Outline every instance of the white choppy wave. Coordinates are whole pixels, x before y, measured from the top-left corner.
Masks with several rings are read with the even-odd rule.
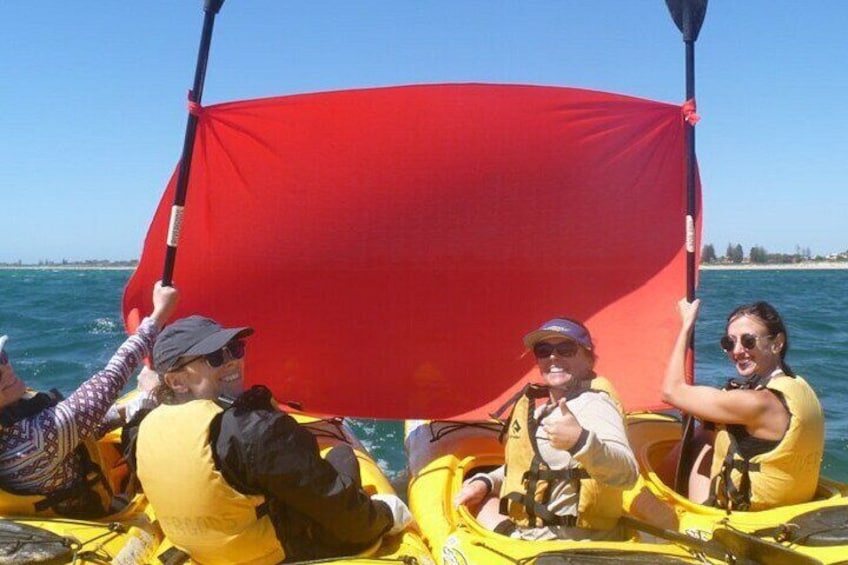
[[[373,421],[363,420],[356,420],[355,434],[367,451],[372,454],[376,446],[374,443],[380,439],[376,432],[376,426]]]
[[[118,329],[118,324],[114,320],[107,318],[101,318],[94,319],[89,333],[97,335],[108,334],[114,334]]]

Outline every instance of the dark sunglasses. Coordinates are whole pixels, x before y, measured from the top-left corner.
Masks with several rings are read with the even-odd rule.
[[[0,365],[7,365],[9,361],[9,358],[6,352],[7,351],[0,351]]]
[[[760,336],[746,333],[741,335],[738,340],[744,349],[748,350],[755,349],[760,338],[769,338],[773,337],[772,335]],[[723,350],[730,353],[735,348],[736,340],[726,335],[720,339],[720,345]]]
[[[245,355],[246,345],[244,341],[239,340],[228,343],[223,348],[203,356],[210,367],[217,368],[232,360],[242,359]]]
[[[203,358],[211,368],[217,368],[232,360],[242,359],[246,351],[246,342],[239,340],[228,343],[220,349],[204,355],[191,357],[183,359],[176,366],[168,371],[171,372],[179,370],[198,359]]]
[[[561,357],[573,357],[577,352],[580,346],[575,342],[570,340],[561,342],[555,344],[547,342],[541,342],[534,345],[533,348],[534,355],[538,358],[547,358],[555,351]]]

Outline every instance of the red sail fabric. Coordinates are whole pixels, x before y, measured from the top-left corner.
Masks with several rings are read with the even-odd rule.
[[[205,314],[227,325],[252,325],[257,333],[249,339],[246,384],[266,383],[280,400],[299,401],[307,411],[373,418],[484,418],[527,381],[539,378],[533,356],[524,350],[521,336],[550,318],[564,315],[585,320],[595,337],[599,372],[613,379],[628,409],[660,408],[659,383],[679,324],[675,300],[685,295],[685,175],[684,120],[681,106],[580,89],[512,85],[446,84],[343,91],[235,102],[206,107],[201,111],[174,280],[183,296],[178,315]],[[136,308],[142,315],[150,310],[150,287],[161,276],[168,219],[175,188],[175,176],[167,187],[147,235],[141,260],[125,291],[124,312],[130,326]]]

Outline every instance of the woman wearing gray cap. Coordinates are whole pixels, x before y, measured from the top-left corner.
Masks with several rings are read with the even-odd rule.
[[[167,538],[201,564],[249,563],[258,565],[354,554],[373,544],[385,533],[398,533],[412,520],[408,510],[399,498],[387,495],[368,496],[360,486],[358,464],[351,449],[337,450],[323,459],[313,435],[276,406],[267,387],[256,386],[243,393],[243,360],[246,351],[245,338],[254,333],[250,327],[224,328],[209,318],[194,315],[177,321],[162,332],[154,347],[154,364],[165,388],[164,403],[142,419],[136,431],[132,426],[125,428],[128,438],[128,461],[137,468],[138,476]]]
[[[545,384],[529,384],[515,400],[506,430],[505,465],[489,473],[476,475],[467,480],[454,502],[480,510],[477,517],[481,524],[497,532],[519,539],[615,539],[623,536],[617,523],[622,511],[622,490],[633,486],[638,478],[637,465],[626,436],[623,417],[609,381],[594,374],[595,350],[589,331],[583,324],[568,318],[554,318],[525,336],[524,343],[533,353]]]
[[[6,336],[0,337],[0,487],[13,493],[45,495],[45,499],[37,504],[36,511],[51,508],[61,515],[83,518],[94,518],[108,513],[111,497],[102,473],[89,455],[88,445],[94,453],[93,441],[124,422],[125,413],[113,406],[132,373],[150,353],[160,329],[175,310],[178,299],[177,289],[156,284],[153,291],[153,313],[141,322],[136,332],[121,345],[103,369],[88,379],[65,400],[57,393],[37,393],[30,391],[16,373],[4,348]]]

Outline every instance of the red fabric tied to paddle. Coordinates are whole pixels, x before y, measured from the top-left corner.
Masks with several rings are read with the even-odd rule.
[[[523,349],[522,336],[548,319],[565,315],[584,320],[595,338],[598,372],[613,380],[628,409],[661,408],[659,385],[679,323],[675,302],[686,293],[685,242],[686,195],[684,133],[681,106],[580,89],[513,85],[445,84],[342,91],[235,102],[205,107],[200,114],[174,281],[183,294],[177,316],[204,314],[226,325],[252,325],[257,331],[248,341],[245,384],[266,384],[280,401],[297,401],[310,412],[376,418],[483,419],[529,379],[539,380],[533,355]],[[167,224],[177,180],[174,174],[152,219],[139,266],[125,289],[125,319],[150,312],[150,289],[162,272]]]

